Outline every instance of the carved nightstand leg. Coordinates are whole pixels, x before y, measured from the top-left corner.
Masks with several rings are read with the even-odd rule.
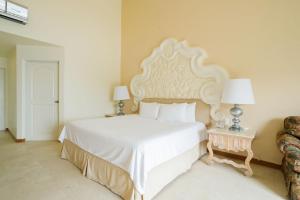
[[[212,146],[212,142],[210,139],[207,144],[207,148],[209,152],[209,155],[207,160],[207,164],[213,164],[213,153]]]
[[[249,148],[248,147],[247,152],[248,154],[246,160],[245,159],[245,164],[247,171],[245,171],[245,175],[248,176],[252,176],[253,174],[253,172],[250,166],[250,162],[253,157],[253,151]]]

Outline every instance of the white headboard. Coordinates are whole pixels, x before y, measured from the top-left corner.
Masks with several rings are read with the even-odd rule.
[[[213,120],[218,121],[225,116],[219,111],[222,91],[224,83],[228,78],[228,73],[224,69],[217,65],[204,65],[203,62],[207,57],[206,52],[202,49],[189,47],[186,41],[180,42],[174,39],[166,39],[160,46],[154,50],[150,57],[147,58],[142,62],[141,67],[143,69],[143,73],[135,76],[131,81],[130,89],[134,97],[134,105],[132,108],[133,111],[137,111],[139,102],[146,98],[173,99],[200,99],[205,103],[210,105],[210,115]]]

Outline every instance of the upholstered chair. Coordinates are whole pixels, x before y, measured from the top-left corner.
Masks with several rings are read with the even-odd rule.
[[[280,150],[284,155],[282,162],[282,168],[284,175],[286,184],[289,194],[290,200],[300,200],[300,116],[289,116],[284,121],[284,130],[278,132],[277,139],[277,143]]]

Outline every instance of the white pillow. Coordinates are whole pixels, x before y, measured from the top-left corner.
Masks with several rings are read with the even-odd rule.
[[[158,120],[162,121],[175,122],[185,122],[186,118],[186,110],[187,104],[185,103],[181,103],[183,104],[160,104],[160,106],[158,116]]]
[[[189,103],[188,105],[187,103],[186,110],[186,117],[185,122],[192,122],[192,123],[196,122],[196,103]]]
[[[142,117],[154,119],[157,119],[158,114],[160,105],[157,103],[148,103],[140,102],[139,116],[140,115]]]

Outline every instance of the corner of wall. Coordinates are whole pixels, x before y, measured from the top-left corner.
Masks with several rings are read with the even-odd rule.
[[[7,108],[7,127],[10,131],[15,137],[17,136],[17,132],[16,107],[16,98],[17,100],[16,91],[16,48],[9,53],[7,60]]]

